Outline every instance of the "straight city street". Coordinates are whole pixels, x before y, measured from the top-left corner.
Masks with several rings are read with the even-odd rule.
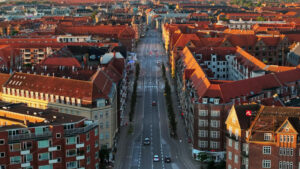
[[[191,154],[190,145],[188,144],[183,131],[178,131],[179,139],[170,138],[168,119],[164,97],[164,86],[165,82],[162,76],[161,66],[163,62],[167,68],[167,57],[164,51],[161,38],[161,34],[156,30],[149,30],[144,38],[139,43],[137,47],[137,56],[141,68],[137,91],[137,101],[135,115],[133,122],[134,134],[131,136],[122,133],[118,143],[119,151],[116,156],[115,168],[118,169],[190,169],[199,168],[199,164],[192,159]],[[144,138],[150,138],[150,145],[143,145]],[[158,155],[161,160],[158,162],[153,162],[153,155]],[[165,163],[164,158],[165,156],[171,157],[172,163]],[[183,124],[178,122],[177,130],[184,130]],[[154,107],[152,104],[153,101],[157,103]],[[177,106],[176,102],[173,104]],[[177,109],[175,111],[178,115]],[[128,132],[123,130],[122,132]],[[132,139],[128,139],[129,136]]]

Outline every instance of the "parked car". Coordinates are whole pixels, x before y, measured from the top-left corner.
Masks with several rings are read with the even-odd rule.
[[[154,155],[153,158],[154,163],[155,162],[159,162],[160,160],[158,155]]]
[[[147,136],[144,140],[144,145],[150,145],[150,140]]]
[[[167,163],[170,163],[171,162],[171,158],[167,156],[166,156],[164,160],[166,164]]]

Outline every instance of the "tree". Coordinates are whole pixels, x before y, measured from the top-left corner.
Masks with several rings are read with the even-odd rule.
[[[265,18],[263,17],[259,16],[255,19],[258,21],[265,21]]]
[[[108,150],[107,145],[106,147],[105,145],[101,147],[99,154],[100,162],[103,164],[107,164],[109,161],[109,148]]]
[[[216,169],[215,163],[214,160],[211,160],[208,162],[207,169]]]
[[[198,152],[198,157],[196,158],[200,159],[201,162],[203,162],[208,159],[208,156],[206,152],[200,152],[199,154]]]
[[[227,161],[223,160],[221,162],[216,165],[216,169],[226,169],[226,162]]]

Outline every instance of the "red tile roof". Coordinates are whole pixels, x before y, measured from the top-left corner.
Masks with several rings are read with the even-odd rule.
[[[90,81],[76,80],[72,79],[68,79],[50,76],[38,75],[16,72],[12,76],[4,85],[4,87],[15,88],[15,89],[26,90],[36,92],[45,93],[62,96],[73,98],[71,97],[82,99],[82,104],[90,104],[96,99],[103,98],[107,99],[112,87],[112,81],[108,75],[102,70],[98,70],[93,76]]]
[[[264,70],[266,67],[266,66],[263,62],[259,60],[254,56],[253,56],[241,48],[239,47],[237,47],[236,54],[236,59],[239,59],[242,64],[243,65],[249,68],[251,68],[252,71],[260,70]]]
[[[73,67],[71,66],[77,67],[81,67],[81,66],[77,59],[72,57],[47,57],[49,58],[45,58],[40,64],[44,66],[44,65],[55,66],[60,66]]]
[[[198,95],[199,96],[200,96],[204,95],[210,86],[211,85],[205,73],[195,59],[192,54],[188,49],[189,48],[184,48],[182,52],[183,53],[183,57],[182,59],[185,66],[186,64],[186,69],[194,70],[192,74],[190,75],[190,79],[194,85],[194,87]]]

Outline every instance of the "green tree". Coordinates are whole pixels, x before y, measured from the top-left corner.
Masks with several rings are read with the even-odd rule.
[[[206,152],[200,152],[199,154],[198,152],[198,157],[196,158],[200,159],[201,162],[203,162],[208,159],[208,156]]]
[[[216,169],[215,163],[214,160],[211,160],[208,162],[207,169]]]
[[[110,152],[108,148],[107,149],[107,145],[106,147],[105,145],[101,147],[99,154],[100,162],[103,164],[107,164],[109,161],[109,154]]]
[[[265,18],[260,16],[255,19],[258,21],[265,21]]]

